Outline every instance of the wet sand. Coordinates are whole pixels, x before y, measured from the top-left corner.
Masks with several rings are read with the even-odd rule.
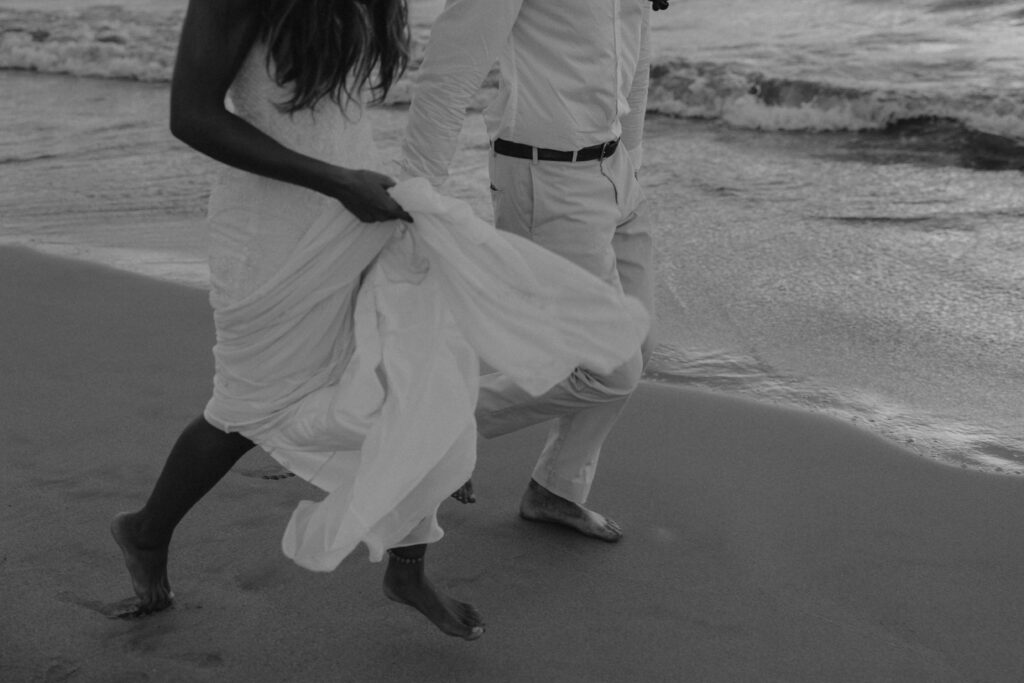
[[[643,384],[607,445],[591,505],[616,517],[627,531],[620,545],[608,545],[517,519],[514,508],[544,434],[540,428],[483,444],[477,472],[477,505],[444,504],[441,520],[449,534],[431,553],[431,571],[453,594],[476,603],[488,620],[488,634],[473,644],[446,638],[414,612],[386,601],[379,588],[383,569],[358,552],[332,574],[311,574],[290,563],[279,551],[280,536],[295,502],[315,492],[302,481],[260,479],[267,457],[253,452],[187,517],[174,541],[171,573],[178,606],[158,616],[130,621],[109,619],[103,613],[130,594],[129,582],[106,528],[111,514],[141,504],[179,430],[202,407],[210,390],[212,327],[205,292],[19,248],[0,251],[0,397],[5,473],[0,479],[0,606],[0,679],[102,681],[859,681],[1020,681],[1024,676],[1018,629],[1024,612],[1022,479],[969,472],[928,462],[843,422],[710,393],[652,383]]]

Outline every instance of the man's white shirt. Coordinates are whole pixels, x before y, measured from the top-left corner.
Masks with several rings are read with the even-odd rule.
[[[501,77],[498,94],[484,113],[489,139],[500,138],[537,147],[573,151],[619,138],[639,167],[650,58],[649,37],[649,0],[450,0],[434,24],[423,64],[419,70],[402,150],[404,171],[440,183],[447,175],[467,109],[492,65],[500,63]]]

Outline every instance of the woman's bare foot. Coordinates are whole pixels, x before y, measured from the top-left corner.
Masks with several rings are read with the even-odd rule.
[[[462,504],[475,503],[476,501],[473,487],[472,480],[467,480],[459,489],[450,496]]]
[[[532,480],[522,498],[520,508],[520,517],[529,521],[559,524],[576,530],[585,535],[609,542],[617,542],[622,536],[622,530],[616,522],[553,493]]]
[[[113,537],[122,551],[126,565],[132,580],[134,591],[139,599],[138,608],[129,614],[136,616],[150,614],[165,609],[171,605],[174,597],[170,587],[167,572],[168,545],[148,547],[139,541],[133,513],[120,513],[112,520],[110,528]]]
[[[416,561],[390,555],[384,579],[384,593],[391,600],[414,607],[446,634],[468,640],[475,640],[484,634],[485,626],[480,615],[473,606],[456,600],[439,592],[425,576],[422,556]]]

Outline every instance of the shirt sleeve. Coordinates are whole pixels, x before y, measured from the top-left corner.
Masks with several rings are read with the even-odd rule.
[[[629,153],[636,169],[641,168],[643,132],[649,86],[651,58],[650,37],[650,24],[651,8],[649,3],[645,2],[644,14],[641,26],[640,48],[636,70],[627,100],[630,110],[621,120],[622,142]]]
[[[433,24],[430,37],[414,88],[399,165],[405,173],[426,178],[436,186],[447,177],[467,110],[487,74],[505,47],[524,0],[448,0],[445,8]]]

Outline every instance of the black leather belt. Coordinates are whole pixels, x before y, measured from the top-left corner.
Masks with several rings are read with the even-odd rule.
[[[566,151],[532,147],[528,145],[512,142],[502,139],[497,139],[491,144],[495,153],[516,158],[571,162],[596,160],[606,158],[613,155],[619,143],[618,139],[572,151]]]

